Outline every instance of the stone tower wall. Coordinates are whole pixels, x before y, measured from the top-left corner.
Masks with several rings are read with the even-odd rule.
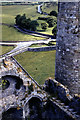
[[[80,17],[79,6],[80,8],[80,2],[59,2],[59,6],[58,21],[58,26],[57,39],[56,62],[55,79],[57,80],[68,87],[72,95],[76,94],[80,94],[80,31],[79,29],[80,25],[79,21]]]

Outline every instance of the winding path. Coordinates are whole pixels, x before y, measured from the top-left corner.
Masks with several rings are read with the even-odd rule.
[[[13,27],[26,34],[35,35],[35,36],[47,38],[47,40],[42,40],[34,41],[20,42],[16,41],[18,42],[0,42],[0,45],[4,45],[8,46],[6,45],[12,46],[16,46],[14,49],[7,53],[1,56],[1,57],[4,56],[14,56],[18,54],[28,50],[28,47],[34,44],[39,44],[40,42],[40,44],[44,43],[47,44],[51,41],[54,41],[55,43],[56,39],[51,39],[51,37],[55,38],[51,35],[48,35],[36,32],[27,30],[26,29],[22,30],[22,29],[15,25],[11,25],[4,23],[0,23],[0,25],[5,25],[9,27]]]

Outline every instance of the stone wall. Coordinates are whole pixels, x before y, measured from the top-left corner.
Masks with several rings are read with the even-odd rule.
[[[70,99],[71,101],[72,97],[69,93],[69,90],[63,85],[59,82],[54,79],[49,78],[49,79],[45,81],[44,87],[45,91],[46,91],[53,95],[54,97],[56,95],[57,98],[64,102],[64,103],[69,102]]]
[[[56,50],[56,46],[51,46],[47,47],[40,47],[30,48],[29,46],[28,51],[34,52],[47,51]]]
[[[80,116],[80,95],[76,94],[75,95],[74,97],[71,96],[68,89],[63,85],[59,82],[54,79],[50,78],[48,78],[45,82],[44,86],[44,90],[46,91],[53,96],[56,96],[57,99],[61,100],[61,102],[62,102],[67,106],[74,109],[73,112],[75,110]]]
[[[70,91],[71,94],[73,95],[77,93],[78,94],[80,94],[80,48],[79,31],[80,33],[79,28],[80,25],[79,20],[79,15],[80,17],[79,10],[80,2],[59,2],[59,6],[58,21],[58,30],[57,34],[56,55],[56,62],[55,79],[57,80],[68,87]]]

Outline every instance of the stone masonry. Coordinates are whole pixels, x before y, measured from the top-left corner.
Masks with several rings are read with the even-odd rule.
[[[80,33],[79,26],[80,26],[79,19],[80,14],[79,11],[80,2],[59,2],[59,6],[58,21],[58,26],[57,39],[56,56],[56,65],[55,76],[56,80],[57,80],[69,88],[70,92],[72,95],[76,94],[80,94],[80,42],[79,38]]]
[[[0,84],[0,92],[2,92],[2,94],[0,96],[0,120],[3,120],[6,118],[6,120],[17,119],[17,116],[20,120],[24,119],[27,120],[27,119],[29,116],[31,120],[39,119],[38,120],[44,119],[43,120],[47,119],[46,120],[52,119],[51,120],[55,119],[60,120],[75,120],[73,119],[80,120],[77,118],[80,118],[78,112],[78,107],[74,108],[73,103],[71,102],[71,106],[65,104],[66,99],[67,100],[70,101],[72,100],[72,98],[69,93],[69,90],[64,86],[55,80],[50,80],[52,85],[52,87],[51,88],[51,84],[49,87],[53,90],[50,91],[56,91],[56,98],[55,95],[51,96],[50,95],[49,93],[45,91],[46,83],[45,85],[41,87],[29,74],[27,71],[25,71],[23,67],[12,57],[7,57],[5,58],[1,58],[0,60],[0,83],[4,83],[2,82],[1,81],[5,80],[9,82],[6,82],[5,86],[5,88],[3,84]],[[74,99],[75,104],[78,106],[78,104],[75,100],[77,100],[78,99]],[[31,84],[33,86],[33,90],[31,86]],[[64,102],[63,100],[64,98]],[[14,114],[13,112],[14,110]],[[41,111],[43,112],[40,112]],[[1,118],[2,116],[2,119]],[[52,88],[53,87],[53,89]]]
[[[17,119],[21,120],[25,119],[26,120],[28,119],[33,120],[62,120],[80,120],[80,69],[80,55],[79,57],[80,51],[79,30],[79,2],[59,2],[58,26],[57,40],[56,55],[56,63],[55,78],[57,79],[52,79],[50,76],[45,82],[45,84],[40,86],[18,62],[16,59],[7,55],[0,58],[0,120],[5,120],[3,119],[9,120],[13,119],[17,120]]]

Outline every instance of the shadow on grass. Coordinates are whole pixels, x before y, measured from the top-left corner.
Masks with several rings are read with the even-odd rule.
[[[37,30],[37,32],[45,32],[45,30]]]

